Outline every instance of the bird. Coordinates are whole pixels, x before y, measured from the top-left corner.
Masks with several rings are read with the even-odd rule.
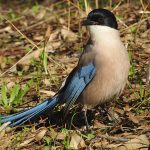
[[[123,91],[127,81],[128,77],[129,68],[130,64],[127,50],[121,40],[117,22],[115,15],[110,11],[106,9],[99,8],[93,10],[87,15],[86,19],[82,20],[81,25],[86,26],[87,30],[90,36],[88,41],[85,46],[76,66],[70,73],[63,83],[57,93],[52,97],[47,99],[43,102],[33,107],[11,115],[2,116],[0,120],[1,123],[9,122],[10,127],[18,126],[22,125],[31,120],[38,117],[46,112],[50,112],[55,106],[65,104],[64,109],[65,117],[74,103],[81,103],[83,106],[84,113],[86,125],[88,128],[88,123],[86,115],[87,110],[95,107],[103,103],[108,102],[114,99],[115,97],[120,95]]]

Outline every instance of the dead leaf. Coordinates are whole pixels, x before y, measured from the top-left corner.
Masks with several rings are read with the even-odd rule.
[[[149,132],[150,130],[150,125],[144,125],[142,126],[141,126],[136,129],[141,130],[142,130],[142,133]]]
[[[49,96],[54,96],[56,93],[52,91],[42,90],[40,90],[40,93],[43,93],[48,95]]]
[[[43,19],[46,14],[46,10],[44,9],[40,9],[39,13],[37,14],[39,15],[35,15],[36,19],[39,20]]]
[[[51,31],[51,27],[49,27],[49,30],[48,28],[45,36],[46,38],[46,50],[47,52],[55,50],[59,48],[62,44],[63,43],[59,40],[58,39],[59,33],[60,35],[60,30],[56,30],[53,32]]]
[[[66,20],[62,18],[59,18],[59,23],[61,24],[65,24],[66,22]]]
[[[50,42],[54,40],[56,40],[56,39],[60,32],[60,30],[57,30],[53,31],[50,35],[48,43],[49,42]]]
[[[11,138],[9,137],[7,137],[0,140],[0,148],[1,150],[5,150],[9,148],[8,147],[11,142]]]
[[[0,68],[3,69],[6,67],[6,63],[4,61],[4,57],[2,56],[0,56]],[[1,74],[1,69],[0,72]]]
[[[35,35],[34,38],[35,41],[42,41],[43,40],[43,36],[39,36]]]
[[[84,141],[82,137],[75,133],[73,133],[71,137],[70,146],[71,148],[76,149],[82,148],[86,146]]]
[[[68,133],[60,132],[55,132],[54,130],[49,132],[51,138],[52,137],[54,139],[60,140],[64,140],[66,138],[67,134]]]
[[[124,110],[122,109],[120,109],[116,107],[115,106],[114,111],[117,112],[122,115],[124,114]]]
[[[110,108],[108,111],[108,116],[109,120],[111,120],[112,122],[112,120],[118,123],[122,121],[121,120],[119,116],[114,110]]]
[[[17,71],[17,70],[16,66],[14,66],[8,71],[12,73],[18,72]]]
[[[52,31],[52,27],[50,26],[48,26],[45,34],[45,43],[47,43],[50,37],[51,31]]]
[[[32,138],[31,138],[27,140],[26,140],[22,143],[19,145],[19,148],[27,146],[27,145],[33,141],[34,141],[34,137]]]
[[[129,96],[128,101],[130,100],[139,99],[140,97],[138,92],[134,92],[133,94],[130,94],[130,98]]]
[[[2,139],[5,134],[5,130],[2,130],[0,133],[0,141]]]
[[[5,32],[12,33],[13,31],[12,32],[12,27],[10,25],[4,28],[0,29],[0,33]]]
[[[131,109],[128,103],[127,102],[124,108],[125,111],[128,112],[132,109],[132,107]]]
[[[43,82],[46,86],[50,86],[50,84],[51,84],[49,79],[44,79],[42,80]]]
[[[35,58],[33,59],[38,60],[41,52],[40,50],[36,50],[32,52],[28,55],[23,58],[22,59],[18,64],[25,65],[31,64],[30,63],[32,58]],[[41,50],[42,50],[42,49],[41,48]]]
[[[96,119],[95,118],[93,128],[101,128],[99,129],[103,128],[106,128],[107,126],[101,123]]]
[[[61,41],[57,41],[59,42],[49,42],[51,43],[47,42],[49,43],[46,45],[46,50],[47,52],[52,51],[57,49],[62,45]]]
[[[139,136],[135,137],[137,138],[132,139],[124,144],[121,145],[117,147],[117,150],[138,150],[136,149],[148,150],[149,142],[147,137],[145,136],[147,135],[141,135]]]
[[[61,29],[61,33],[64,39],[70,42],[72,42],[77,40],[77,35],[73,32],[65,27]]]
[[[45,129],[44,129],[37,134],[36,133],[35,139],[36,141],[40,141],[45,135],[47,131],[46,127]]]
[[[0,114],[4,113],[5,111],[4,107],[0,106]]]
[[[13,87],[16,83],[12,81],[10,81],[7,85],[8,90],[9,89]]]
[[[138,117],[137,117],[131,113],[129,111],[128,115],[130,120],[135,123],[138,124],[139,122],[139,121]]]
[[[96,140],[94,140],[94,144],[91,146],[93,146],[97,149],[103,149],[101,148],[106,146],[104,145],[109,145],[108,139],[107,141],[105,138],[99,138]]]

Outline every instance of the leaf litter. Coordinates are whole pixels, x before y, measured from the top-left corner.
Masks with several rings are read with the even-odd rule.
[[[117,149],[121,150],[128,149],[148,149],[150,140],[150,115],[149,111],[150,107],[149,70],[150,62],[149,57],[150,49],[150,27],[149,29],[150,21],[149,13],[150,3],[142,1],[124,2],[113,1],[114,9],[111,5],[109,9],[113,10],[118,19],[122,39],[129,51],[131,66],[129,77],[129,81],[123,94],[115,101],[104,105],[105,107],[101,106],[91,111],[88,115],[91,130],[90,134],[85,132],[84,125],[84,120],[81,116],[81,111],[76,104],[69,114],[67,120],[62,124],[60,107],[56,108],[53,113],[48,122],[41,117],[36,123],[29,123],[29,125],[24,125],[21,129],[9,128],[7,123],[0,127],[0,149],[59,149]],[[11,111],[14,112],[36,105],[46,98],[55,94],[63,81],[69,73],[76,65],[84,43],[86,43],[88,36],[85,29],[81,29],[80,22],[90,8],[95,8],[97,1],[91,1],[89,7],[84,10],[84,3],[68,1],[55,1],[52,3],[46,0],[37,4],[29,1],[18,3],[18,1],[2,3],[0,6],[1,15],[0,30],[0,75],[1,73],[0,88],[5,83],[8,90],[17,83],[24,87],[31,78],[34,82],[20,104],[12,105]],[[3,115],[9,112],[1,104],[0,111]],[[45,62],[48,74],[45,71],[43,67]],[[42,53],[44,49],[46,54],[44,58]],[[106,7],[110,6],[107,2]],[[0,97],[1,100],[1,92]]]

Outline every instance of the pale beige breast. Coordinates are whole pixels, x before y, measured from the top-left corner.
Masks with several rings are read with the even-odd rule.
[[[80,100],[89,107],[93,107],[101,103],[103,103],[109,100],[115,96],[120,94],[124,88],[127,80],[129,67],[129,62],[128,55],[126,50],[122,44],[120,44],[120,47],[118,44],[117,48],[111,46],[111,51],[107,51],[110,53],[108,53],[103,49],[103,51],[97,53],[95,59],[96,70],[96,74],[92,81],[91,82],[86,88],[82,94],[81,93]],[[106,46],[102,48],[110,48]]]

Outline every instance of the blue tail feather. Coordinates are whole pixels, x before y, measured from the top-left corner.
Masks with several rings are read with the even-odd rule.
[[[38,115],[42,114],[44,111],[52,109],[54,107],[58,104],[58,98],[59,100],[58,96],[54,96],[53,98],[49,99],[48,99],[42,103],[37,106],[34,107],[30,109],[26,110],[22,112],[20,112],[15,114],[2,117],[0,121],[1,123],[10,122],[11,122],[10,126],[22,125],[23,124],[30,120],[35,118]]]

